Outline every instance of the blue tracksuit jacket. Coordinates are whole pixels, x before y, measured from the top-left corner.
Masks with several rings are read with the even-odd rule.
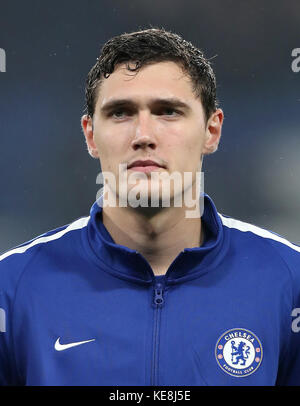
[[[183,250],[178,254],[164,276],[155,277],[149,264],[140,253],[116,244],[102,224],[102,210],[95,201],[89,217],[79,219],[70,224],[44,234],[0,256],[0,384],[5,385],[259,385],[300,385],[300,306],[300,247],[271,232],[219,214],[210,198],[206,194],[203,218],[206,239],[202,247]]]

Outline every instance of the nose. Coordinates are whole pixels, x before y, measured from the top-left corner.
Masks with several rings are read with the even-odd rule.
[[[155,149],[156,147],[156,141],[154,128],[153,123],[151,120],[151,115],[146,112],[140,112],[137,118],[136,126],[134,130],[134,137],[131,144],[133,149],[136,150],[140,148],[143,149],[148,149],[146,148]]]

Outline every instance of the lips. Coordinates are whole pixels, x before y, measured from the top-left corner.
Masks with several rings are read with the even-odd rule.
[[[137,160],[128,165],[128,169],[139,167],[155,167],[164,168],[164,166],[152,160]]]

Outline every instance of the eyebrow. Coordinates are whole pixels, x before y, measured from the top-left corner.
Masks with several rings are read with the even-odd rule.
[[[181,100],[177,98],[154,98],[156,99],[151,99],[147,104],[151,106],[164,106],[182,108],[188,111],[189,110],[191,109],[189,105]],[[103,114],[107,113],[113,109],[122,107],[137,108],[139,104],[135,101],[130,99],[114,99],[106,103],[100,108],[100,112]]]

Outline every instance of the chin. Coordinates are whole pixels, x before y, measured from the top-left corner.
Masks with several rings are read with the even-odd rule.
[[[139,187],[132,187],[128,192],[127,196],[126,196],[129,207],[148,207],[157,208],[170,207],[174,205],[178,207],[182,207],[182,189],[175,191],[171,187],[170,190],[163,188],[163,184],[152,184],[151,188],[150,183],[146,185],[139,185]]]

